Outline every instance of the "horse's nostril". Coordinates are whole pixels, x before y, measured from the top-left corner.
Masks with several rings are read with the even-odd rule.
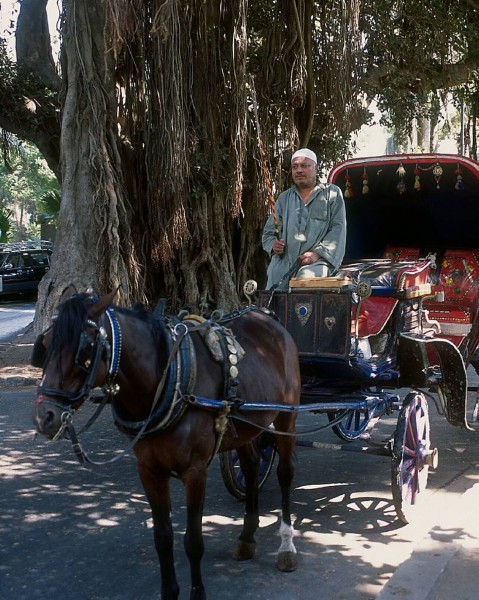
[[[44,405],[37,405],[33,412],[33,421],[36,428],[38,432],[44,434],[48,435],[50,431],[53,432],[59,427],[56,427],[56,418],[55,411],[50,409],[46,409]]]
[[[49,429],[54,423],[55,419],[55,414],[52,410],[47,410],[45,415],[43,421],[45,429]]]

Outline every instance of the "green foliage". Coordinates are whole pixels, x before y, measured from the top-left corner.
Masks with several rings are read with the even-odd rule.
[[[48,197],[55,194],[58,202],[60,191],[57,179],[47,166],[39,151],[31,144],[22,142],[13,136],[2,135],[2,147],[4,160],[0,164],[0,227],[3,237],[7,236],[12,239],[24,239],[39,236],[39,231],[37,215],[44,213],[47,208],[49,214],[58,212],[58,208],[50,212],[53,204],[48,204]]]
[[[7,207],[4,199],[0,199],[0,242],[6,242],[8,241],[11,225],[10,221],[13,215],[13,211]]]
[[[364,88],[367,93],[378,98],[378,105],[383,114],[383,123],[396,130],[398,137],[404,138],[409,134],[413,120],[432,116],[437,107],[437,90],[460,89],[474,80],[479,62],[479,30],[477,26],[479,11],[476,3],[458,0],[401,0],[365,0],[361,3],[360,25],[364,38],[365,75]]]
[[[40,197],[37,204],[38,215],[37,222],[42,223],[50,222],[56,225],[58,222],[61,200],[61,195],[59,191],[55,190],[48,191]]]

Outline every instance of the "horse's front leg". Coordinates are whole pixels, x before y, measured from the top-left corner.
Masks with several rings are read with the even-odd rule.
[[[255,554],[256,543],[254,536],[259,525],[258,486],[260,455],[255,441],[240,447],[237,450],[240,462],[241,469],[245,479],[245,510],[243,528],[238,540],[237,546],[233,555],[236,560],[248,560],[253,558]]]
[[[292,435],[282,436],[276,436],[277,444],[277,450],[279,459],[277,471],[278,480],[281,491],[281,497],[282,519],[279,533],[281,537],[281,543],[278,553],[277,565],[279,570],[286,572],[294,571],[297,567],[297,552],[293,541],[294,531],[291,519],[291,489],[294,476],[294,451],[296,438],[293,433],[294,429],[294,420],[288,421],[289,414],[282,413],[275,422],[275,426],[280,430],[287,431]],[[286,424],[281,423],[282,420],[286,420]]]
[[[161,600],[178,600],[180,589],[177,581],[174,563],[173,542],[173,531],[171,519],[171,503],[169,482],[170,482],[169,474],[160,475],[145,464],[138,462],[138,470],[152,513],[154,532],[154,542],[160,564],[161,580]]]
[[[185,487],[187,510],[187,515],[186,530],[184,538],[184,547],[190,563],[191,587],[190,600],[206,600],[206,594],[202,579],[201,568],[201,563],[204,552],[204,546],[202,530],[202,521],[206,489],[207,463],[201,466],[191,467],[181,478]]]

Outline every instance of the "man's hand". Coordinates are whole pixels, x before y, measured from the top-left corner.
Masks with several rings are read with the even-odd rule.
[[[320,255],[317,253],[313,251],[307,251],[300,255],[300,260],[302,265],[309,265],[320,260]]]
[[[285,243],[283,239],[277,239],[279,240],[275,240],[272,246],[272,252],[277,255],[281,255],[284,253]]]

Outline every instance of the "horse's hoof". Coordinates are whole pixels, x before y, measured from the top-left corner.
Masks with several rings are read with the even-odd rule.
[[[204,587],[201,585],[202,586],[192,587],[190,593],[190,600],[206,600],[206,593]]]
[[[233,558],[238,561],[251,560],[255,555],[256,543],[250,543],[244,542],[240,540],[237,544],[235,551],[233,553]]]
[[[280,571],[285,572],[291,572],[297,570],[297,554],[293,552],[285,551],[287,552],[282,552],[278,553],[277,566]]]

